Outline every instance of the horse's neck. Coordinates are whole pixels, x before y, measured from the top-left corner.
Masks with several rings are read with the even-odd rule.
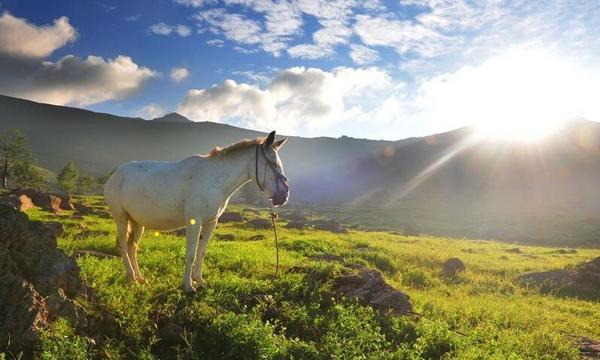
[[[212,159],[216,161],[222,175],[219,180],[223,193],[227,199],[232,195],[243,185],[251,180],[250,171],[250,165],[254,158],[254,152],[247,150],[241,150],[234,153]]]

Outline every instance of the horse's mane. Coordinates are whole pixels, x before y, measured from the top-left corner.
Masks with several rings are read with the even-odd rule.
[[[245,139],[231,144],[224,147],[217,146],[211,150],[208,154],[202,156],[209,158],[215,157],[221,155],[225,155],[255,146],[264,143],[265,139],[264,137],[259,137],[254,139]]]

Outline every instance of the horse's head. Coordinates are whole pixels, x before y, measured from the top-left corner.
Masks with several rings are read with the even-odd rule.
[[[274,207],[281,206],[287,202],[289,195],[290,188],[286,177],[285,176],[281,161],[278,154],[278,150],[282,147],[287,140],[287,138],[275,141],[275,131],[272,131],[262,144],[257,145],[256,149],[255,168],[255,179],[260,190],[264,192]]]

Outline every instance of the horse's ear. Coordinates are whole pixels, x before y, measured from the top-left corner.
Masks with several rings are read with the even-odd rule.
[[[268,136],[265,141],[265,143],[264,143],[267,148],[271,146],[273,144],[275,137],[275,131],[272,131]]]
[[[288,140],[287,136],[286,138],[281,139],[275,142],[274,141],[273,147],[275,150],[279,150],[286,142]]]

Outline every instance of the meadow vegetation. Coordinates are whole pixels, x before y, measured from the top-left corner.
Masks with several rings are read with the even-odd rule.
[[[343,235],[322,231],[285,229],[283,220],[279,222],[281,276],[274,279],[275,251],[271,230],[254,230],[240,223],[220,224],[209,244],[204,271],[207,285],[192,296],[184,294],[181,288],[185,242],[182,236],[147,230],[140,244],[139,263],[148,284],[138,285],[127,283],[120,257],[78,256],[82,278],[95,290],[97,303],[85,304],[89,312],[109,312],[116,322],[116,334],[99,329],[93,334],[77,333],[67,319],[58,320],[43,335],[38,354],[42,359],[130,358],[237,359],[575,359],[579,357],[577,336],[600,338],[600,305],[598,301],[558,296],[521,285],[516,279],[522,273],[571,267],[600,256],[600,250],[590,249],[562,252],[557,248],[519,245],[520,253],[507,251],[515,246],[491,241],[401,235],[397,233],[352,230]],[[410,295],[416,315],[402,316],[375,310],[354,300],[335,296],[331,289],[334,279],[350,263],[358,263],[381,271],[387,282]],[[117,256],[114,225],[111,220],[91,214],[75,220],[69,210],[55,215],[34,208],[28,215],[34,220],[61,222],[66,230],[57,243],[70,255],[88,249]],[[467,269],[452,280],[442,277],[442,265],[449,257],[460,257]],[[246,218],[269,217],[266,212],[233,205],[230,210],[241,211]],[[87,196],[75,200],[98,209],[105,209],[101,197]],[[312,256],[327,253],[344,257],[342,262],[319,260]],[[264,234],[265,240],[252,240],[256,234]]]

